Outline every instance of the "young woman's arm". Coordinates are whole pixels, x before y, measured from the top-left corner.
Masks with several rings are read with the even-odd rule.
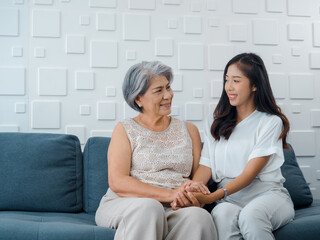
[[[241,174],[237,177],[225,185],[224,187],[226,190],[228,195],[232,194],[244,188],[250,184],[256,177],[265,166],[270,158],[270,156],[266,156],[262,157],[258,157],[250,160]],[[216,201],[223,198],[225,193],[223,189],[219,188],[214,192],[208,195],[206,195],[199,193],[193,193],[193,196],[197,198],[200,203],[203,203],[208,204]]]

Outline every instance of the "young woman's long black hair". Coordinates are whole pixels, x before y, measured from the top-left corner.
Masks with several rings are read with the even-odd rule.
[[[257,110],[261,112],[265,112],[280,117],[283,123],[283,129],[278,139],[282,139],[284,149],[289,147],[286,141],[287,134],[289,130],[289,122],[286,116],[281,111],[274,98],[266,69],[262,59],[258,55],[251,53],[242,53],[232,58],[227,64],[224,70],[223,81],[223,89],[222,94],[214,113],[214,120],[211,126],[211,133],[215,140],[219,140],[222,135],[225,139],[229,139],[230,136],[237,123],[237,113],[236,108],[230,104],[227,94],[224,88],[227,72],[230,65],[236,64],[239,69],[250,81],[250,85],[256,87],[256,90],[254,94],[254,104]]]

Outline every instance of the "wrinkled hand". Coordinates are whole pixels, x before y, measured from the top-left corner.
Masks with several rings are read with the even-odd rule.
[[[189,180],[187,181],[182,185],[184,186],[186,191],[189,192],[200,192],[204,194],[210,194],[210,192],[206,185],[201,182],[193,181]]]
[[[185,207],[193,206],[197,206],[200,207],[201,205],[200,203],[194,195],[197,192],[203,194],[210,194],[210,192],[206,186],[203,183],[194,181],[188,180],[178,189],[177,196],[176,198],[171,204],[172,209],[175,210]]]
[[[177,210],[184,207],[195,206],[196,206],[200,207],[201,205],[197,199],[194,196],[192,192],[188,192],[183,190],[181,191],[179,191],[177,196],[175,200],[171,203],[171,206],[173,210]]]

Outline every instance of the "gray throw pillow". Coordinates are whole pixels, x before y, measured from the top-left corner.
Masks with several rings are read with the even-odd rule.
[[[293,201],[295,209],[306,207],[312,204],[313,200],[313,196],[300,168],[297,162],[295,154],[293,149],[290,144],[290,150],[284,150],[285,161],[281,168],[282,173],[286,180],[284,186],[289,192]]]

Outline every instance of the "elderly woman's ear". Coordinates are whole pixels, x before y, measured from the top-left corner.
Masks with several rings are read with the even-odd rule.
[[[141,106],[140,95],[138,95],[135,99],[135,103],[141,108]]]

